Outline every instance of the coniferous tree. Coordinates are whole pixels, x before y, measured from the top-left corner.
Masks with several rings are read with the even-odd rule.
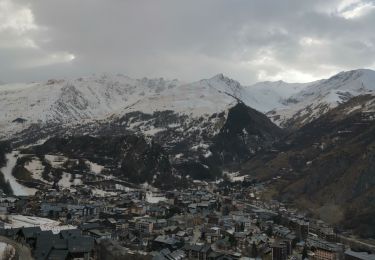
[[[273,231],[273,229],[271,225],[269,225],[266,231],[266,233],[268,237],[272,237]]]
[[[237,245],[237,241],[233,235],[229,235],[229,236],[228,240],[232,247],[236,247]]]
[[[252,258],[256,258],[258,255],[258,250],[256,245],[254,241],[252,244],[251,254]]]
[[[307,259],[308,259],[307,246],[305,243],[302,253],[302,260]]]

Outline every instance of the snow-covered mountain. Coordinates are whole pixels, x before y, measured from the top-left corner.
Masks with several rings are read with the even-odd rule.
[[[342,72],[328,79],[309,83],[262,82],[249,86],[243,86],[236,81],[219,74],[211,78],[191,83],[184,83],[177,80],[153,79],[134,79],[121,75],[97,75],[76,79],[52,80],[41,83],[0,85],[0,139],[7,139],[31,127],[40,126],[66,126],[88,124],[99,121],[112,120],[133,112],[138,112],[149,114],[156,112],[171,111],[179,115],[184,115],[193,120],[203,117],[208,119],[214,114],[225,113],[239,101],[261,112],[265,113],[277,124],[283,127],[297,127],[311,121],[354,96],[369,93],[375,90],[375,71],[361,69],[347,72]],[[153,129],[146,128],[142,130],[152,133]]]
[[[211,78],[191,83],[184,83],[177,80],[153,79],[134,79],[121,75],[109,75],[93,76],[71,80],[50,80],[44,83],[21,84],[0,86],[0,127],[0,140],[10,140],[14,146],[33,144],[54,137],[63,137],[89,135],[96,136],[112,136],[128,134],[142,135],[162,145],[171,158],[172,163],[177,162],[212,160],[212,165],[224,162],[241,161],[253,155],[258,151],[267,147],[281,135],[280,130],[268,120],[266,116],[252,108],[258,109],[263,112],[281,105],[282,98],[275,98],[275,104],[265,102],[266,94],[259,90],[260,85],[244,87],[236,81],[219,74]],[[233,143],[235,147],[228,149],[222,143]],[[265,83],[271,91],[271,83]],[[242,147],[237,155],[236,148]],[[229,136],[226,140],[222,140],[223,136]],[[246,122],[237,122],[241,118]],[[279,83],[274,84],[279,89]],[[234,125],[227,124],[228,120]]]
[[[0,139],[10,141],[14,149],[21,149],[26,145],[34,147],[42,145],[37,152],[28,149],[24,154],[33,154],[31,160],[35,161],[37,156],[59,156],[63,154],[73,160],[85,158],[110,170],[108,174],[117,174],[122,180],[140,183],[144,181],[156,186],[158,178],[154,178],[159,166],[164,169],[159,155],[163,154],[171,166],[168,170],[168,176],[189,176],[194,179],[214,179],[221,176],[221,167],[237,167],[242,162],[264,149],[268,149],[282,136],[283,131],[275,125],[262,113],[252,108],[267,109],[261,100],[257,100],[250,87],[243,87],[238,82],[219,74],[211,78],[191,83],[183,83],[177,80],[151,79],[133,79],[120,75],[110,75],[94,76],[72,80],[50,80],[44,83],[21,84],[0,86],[0,130]],[[139,154],[133,153],[135,158],[145,158],[153,154],[147,162],[148,170],[143,179],[131,178],[132,171],[140,167],[138,160],[131,165],[125,165],[118,171],[120,160],[114,158],[118,155],[124,155],[124,150],[134,148]],[[59,174],[45,172],[44,180],[62,182]],[[92,158],[105,145],[111,152],[104,152],[100,158]],[[123,146],[113,153],[111,149],[125,136]],[[29,165],[20,159],[16,166],[22,170]],[[63,144],[52,150],[46,148],[55,142]],[[29,168],[32,180],[41,173],[34,173],[34,167]],[[74,170],[66,166],[63,171],[73,174]],[[67,143],[72,143],[72,149],[65,150]],[[78,151],[74,154],[70,154],[73,148]],[[99,140],[105,140],[102,145],[98,145]],[[83,155],[84,150],[89,153]]]
[[[318,118],[340,104],[344,103],[355,96],[374,93],[375,91],[375,71],[364,69],[360,69],[340,73],[328,79],[315,82],[309,84],[303,89],[287,98],[282,103],[286,106],[277,108],[267,113],[267,114],[274,122],[283,127],[299,127]]]
[[[370,70],[357,70],[337,74],[329,79],[310,83],[262,82],[249,86],[243,86],[236,81],[219,74],[211,78],[191,83],[187,83],[176,80],[156,79],[134,79],[121,75],[97,75],[76,79],[52,80],[40,83],[0,85],[0,140],[9,140],[14,149],[20,149],[21,145],[30,145],[43,144],[46,139],[64,143],[71,143],[77,152],[73,154],[60,148],[54,150],[42,149],[31,156],[59,156],[63,154],[73,160],[81,158],[110,169],[108,174],[112,174],[118,167],[118,160],[114,160],[115,155],[124,149],[142,149],[138,159],[152,152],[153,156],[149,161],[153,167],[147,171],[149,175],[137,182],[147,181],[156,184],[158,179],[153,177],[159,166],[160,159],[157,155],[162,153],[170,165],[167,176],[183,176],[195,179],[213,179],[220,177],[222,169],[229,170],[237,170],[243,162],[255,157],[263,152],[274,151],[274,144],[281,142],[285,132],[270,121],[270,117],[274,122],[286,127],[299,127],[325,114],[338,105],[347,101],[355,96],[372,93],[375,89],[375,72]],[[95,140],[112,140],[109,149],[124,136],[131,136],[118,151],[112,152],[110,157],[92,158],[92,152],[102,148]],[[374,104],[371,94],[368,103],[348,107],[345,111],[347,115],[373,109]],[[128,164],[117,175],[124,181],[134,181],[129,174]],[[60,183],[61,176],[52,172],[50,177]],[[22,169],[29,165],[21,160],[17,165]],[[137,160],[131,167],[140,168]],[[72,174],[74,170],[67,167],[65,171]],[[82,157],[83,147],[85,147],[86,155]],[[33,149],[25,152],[33,154]],[[133,144],[130,140],[136,140]]]
[[[169,110],[179,114],[187,115],[192,118],[197,118],[223,112],[234,106],[239,101],[260,111],[265,112],[283,105],[281,101],[302,87],[297,84],[290,85],[282,82],[266,82],[247,87],[241,86],[238,82],[219,74],[214,77],[187,84],[177,80],[153,79],[134,79],[121,75],[111,75],[93,76],[71,80],[52,80],[42,83],[0,85],[0,130],[0,138],[7,138],[36,124],[41,125],[65,125],[80,124],[122,116],[134,111],[150,114],[159,111],[165,111]]]
[[[285,100],[294,95],[300,92],[313,83],[289,83],[282,81],[274,81],[276,82],[268,81],[260,82],[253,85],[247,86],[244,87],[249,95],[253,96],[256,100],[255,108],[262,112],[267,112],[276,108],[279,109],[287,107],[287,104],[285,104]]]

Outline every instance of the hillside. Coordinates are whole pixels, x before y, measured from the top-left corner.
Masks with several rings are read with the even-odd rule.
[[[375,97],[370,94],[356,97],[332,110],[321,117],[305,125],[295,132],[286,137],[277,147],[280,152],[274,153],[264,153],[245,163],[242,169],[243,173],[250,174],[261,179],[269,179],[277,177],[273,184],[276,196],[312,211],[313,213],[330,222],[350,228],[354,228],[364,236],[375,236],[374,222],[375,212],[375,174]]]

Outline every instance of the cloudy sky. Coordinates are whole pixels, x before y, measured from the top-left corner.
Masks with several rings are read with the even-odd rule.
[[[221,72],[245,84],[266,80],[283,80],[291,82],[305,82],[329,76],[339,71],[360,68],[375,68],[375,0],[189,0],[14,0],[0,0],[0,81],[5,82],[35,81],[65,77],[76,77],[97,73],[122,73],[132,77],[154,77],[177,78],[187,81],[192,81],[209,77]]]

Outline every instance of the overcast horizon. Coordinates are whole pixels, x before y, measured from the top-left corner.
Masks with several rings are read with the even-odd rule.
[[[288,0],[284,1],[270,0],[225,0],[186,1],[164,0],[153,1],[87,0],[67,0],[63,1],[51,0],[0,0],[0,83],[43,81],[52,78],[71,78],[90,75],[94,73],[120,73],[134,78],[147,77],[161,77],[186,81],[195,81],[221,73],[238,81],[245,86],[260,81],[282,80],[288,82],[308,82],[329,77],[341,71],[363,68],[375,69],[375,0]]]

